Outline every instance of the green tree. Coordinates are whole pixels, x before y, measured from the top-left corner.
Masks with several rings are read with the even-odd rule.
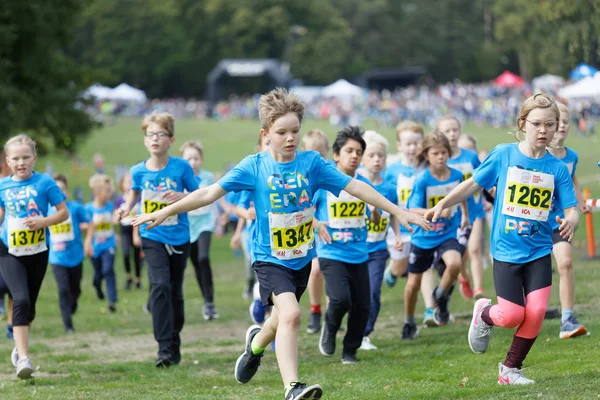
[[[0,10],[0,111],[3,115],[0,119],[0,136],[3,140],[16,133],[25,132],[35,137],[39,143],[42,150],[51,146],[72,151],[81,138],[90,131],[92,124],[88,116],[82,111],[83,105],[80,95],[88,83],[86,79],[86,70],[76,63],[67,55],[66,51],[76,33],[73,27],[82,7],[81,2],[74,0],[65,0],[57,3],[40,0],[3,0]]]

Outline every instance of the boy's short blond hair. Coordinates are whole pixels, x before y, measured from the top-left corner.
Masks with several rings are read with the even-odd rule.
[[[142,129],[145,134],[150,123],[154,123],[158,124],[161,128],[165,130],[170,137],[173,137],[175,134],[175,129],[174,125],[175,121],[173,115],[166,112],[161,112],[155,111],[148,115],[145,116],[142,122]]]
[[[259,117],[262,129],[268,130],[279,117],[291,112],[296,113],[301,124],[304,113],[304,105],[300,99],[295,95],[282,88],[277,88],[259,97],[260,98],[258,106]]]
[[[318,129],[313,129],[302,137],[302,143],[304,150],[314,150],[317,143],[323,143],[329,149],[329,141],[327,136],[322,130]]]
[[[561,113],[567,113],[565,114],[570,115],[569,108],[564,103],[558,102],[557,103],[558,108]]]
[[[114,189],[114,182],[112,178],[108,175],[104,174],[95,174],[90,177],[89,182],[88,181],[90,189],[100,188],[106,185],[110,188],[111,191],[115,190]]]
[[[385,137],[373,130],[368,130],[363,134],[363,138],[366,144],[366,150],[371,146],[380,145],[384,147],[386,154],[387,154],[389,147],[389,141]]]
[[[8,154],[8,148],[13,145],[22,145],[20,144],[28,145],[31,149],[34,155],[37,155],[37,145],[35,141],[31,137],[26,134],[20,134],[10,138],[6,143],[4,147],[4,152]]]
[[[411,132],[421,134],[419,135],[424,136],[424,131],[423,126],[413,121],[409,120],[404,120],[397,125],[395,129],[397,142],[400,142],[400,134],[405,131],[409,131]]]
[[[194,149],[194,150],[198,151],[199,154],[202,159],[204,159],[203,152],[203,147],[200,141],[190,140],[183,143],[179,150],[180,154],[183,155],[184,151],[188,148]]]

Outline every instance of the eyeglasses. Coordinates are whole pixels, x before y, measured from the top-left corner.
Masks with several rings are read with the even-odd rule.
[[[557,122],[555,121],[548,121],[543,123],[539,121],[532,121],[525,119],[528,122],[538,131],[540,130],[542,125],[544,125],[544,126],[547,131],[555,131],[557,127]]]
[[[147,132],[149,133],[145,133],[145,137],[151,139],[157,137],[155,138],[161,139],[169,137],[171,137],[171,135],[166,132]]]

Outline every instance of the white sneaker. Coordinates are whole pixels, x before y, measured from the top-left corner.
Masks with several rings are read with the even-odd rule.
[[[483,354],[488,349],[491,334],[493,329],[493,325],[489,325],[483,321],[481,317],[483,310],[487,307],[491,305],[491,300],[484,298],[476,301],[474,305],[472,319],[468,333],[468,342],[472,351],[477,354]]]
[[[18,357],[17,349],[15,346],[11,353],[11,361],[14,367],[18,366],[17,365]]]
[[[535,383],[535,381],[524,377],[522,370],[517,368],[509,368],[505,366],[501,363],[499,363],[498,384],[517,385],[527,385]]]
[[[371,350],[375,350],[379,349],[375,345],[371,343],[370,339],[368,336],[364,336],[361,345],[359,349],[361,350],[365,350],[369,351]]]
[[[31,378],[33,373],[33,369],[31,363],[31,361],[26,357],[22,358],[17,361],[16,369],[17,377],[21,379],[29,379]]]

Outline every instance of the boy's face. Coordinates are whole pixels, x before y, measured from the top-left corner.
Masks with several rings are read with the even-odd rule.
[[[420,134],[412,131],[401,131],[398,136],[399,140],[397,144],[398,151],[402,154],[405,159],[410,160],[414,160],[416,157],[419,148],[424,137]]]
[[[64,182],[60,181],[56,181],[57,186],[59,187],[61,191],[65,194],[66,197],[69,197],[69,194],[68,189]]]
[[[458,145],[458,140],[461,134],[460,130],[460,126],[458,122],[454,119],[446,119],[439,122],[438,127],[439,131],[444,134],[450,143],[450,145],[454,150]]]
[[[106,202],[110,200],[112,194],[112,190],[108,184],[99,184],[99,185],[93,188],[92,191],[95,199],[96,199],[101,202]]]
[[[366,169],[371,173],[376,174],[380,173],[386,164],[386,151],[384,146],[378,143],[368,145],[362,158],[362,162]]]
[[[187,161],[195,172],[198,172],[202,166],[203,160],[200,154],[197,149],[189,147],[184,149],[184,153],[183,151],[182,158],[183,158]]]
[[[290,161],[294,159],[300,137],[300,129],[301,125],[298,117],[296,113],[290,112],[275,120],[271,127],[267,130],[261,129],[261,133],[270,144],[270,150],[280,157],[280,161]]]
[[[167,131],[158,124],[152,121],[148,126],[146,132],[145,131],[144,144],[151,155],[158,157],[167,154],[169,149],[174,142],[175,138],[168,135]]]
[[[322,157],[326,159],[328,158],[329,148],[327,143],[324,139],[320,138],[318,138],[312,142],[310,146],[306,146],[305,150],[308,150],[317,151]]]
[[[334,160],[337,164],[339,169],[352,177],[360,164],[362,159],[363,153],[361,145],[357,140],[349,139],[340,150],[339,154],[334,154],[333,156]]]

